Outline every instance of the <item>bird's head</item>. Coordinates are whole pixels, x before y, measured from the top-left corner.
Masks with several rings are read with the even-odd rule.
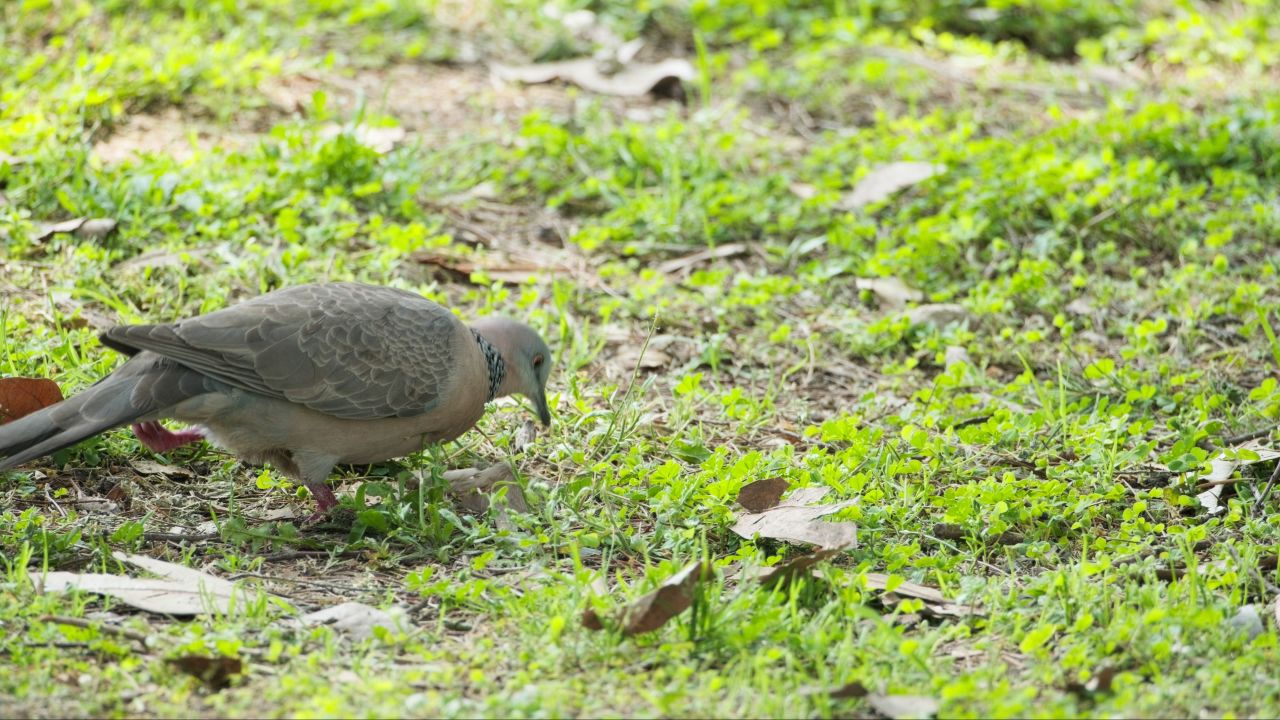
[[[521,322],[503,317],[486,317],[473,322],[472,327],[494,347],[502,358],[505,366],[505,374],[495,396],[499,397],[521,393],[533,402],[538,418],[543,425],[549,425],[551,420],[545,390],[551,367],[551,355],[548,346],[535,330]]]

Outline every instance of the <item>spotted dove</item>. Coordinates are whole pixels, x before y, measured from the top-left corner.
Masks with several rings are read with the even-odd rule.
[[[170,324],[117,326],[101,334],[102,343],[132,357],[81,394],[0,427],[0,469],[12,468],[112,428],[129,424],[142,443],[158,453],[205,438],[251,463],[267,463],[306,486],[317,500],[315,520],[338,503],[326,481],[336,463],[373,463],[416,452],[428,444],[453,440],[473,426],[493,399],[519,393],[531,399],[544,426],[551,420],[544,392],[550,368],[549,348],[534,330],[515,320],[485,317],[468,327],[442,306],[408,291],[354,283],[301,285],[276,291],[222,310]],[[168,417],[191,426],[176,432],[166,429],[159,421]]]

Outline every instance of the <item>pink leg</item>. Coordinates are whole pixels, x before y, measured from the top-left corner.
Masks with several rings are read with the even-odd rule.
[[[338,500],[334,492],[325,481],[315,483],[304,483],[316,501],[317,509],[305,522],[312,523],[317,522],[327,516],[330,510],[338,505]]]
[[[165,452],[204,439],[204,433],[198,429],[189,428],[174,432],[170,431],[158,422],[151,421],[131,424],[131,429],[141,442],[148,448],[154,452]]]

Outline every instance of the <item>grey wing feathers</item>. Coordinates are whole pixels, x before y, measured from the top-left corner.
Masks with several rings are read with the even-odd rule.
[[[173,324],[116,327],[104,333],[104,342],[123,350],[150,350],[234,387],[295,402],[324,413],[349,419],[416,416],[434,409],[449,384],[460,322],[445,308],[411,292],[350,283],[299,286],[271,293],[223,310]]]

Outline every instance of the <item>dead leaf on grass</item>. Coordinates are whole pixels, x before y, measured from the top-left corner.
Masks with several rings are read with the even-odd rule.
[[[784,502],[759,513],[749,513],[740,516],[731,530],[747,540],[757,536],[791,542],[812,544],[822,548],[841,548],[856,546],[856,525],[851,522],[825,522],[820,519],[852,505],[857,501],[850,500],[824,505],[813,504],[828,494],[830,487],[808,487],[795,490]]]
[[[929,697],[913,695],[889,695],[877,693],[871,693],[866,696],[866,701],[876,712],[885,717],[894,720],[903,720],[911,718],[930,718],[935,716],[940,708],[937,700]]]
[[[420,264],[437,268],[447,281],[470,284],[483,284],[474,280],[477,275],[494,282],[509,285],[522,285],[538,278],[565,273],[565,269],[561,268],[514,262],[504,264],[482,265],[470,261],[432,253],[419,253],[412,256],[413,260]]]
[[[10,422],[33,412],[60,402],[63,396],[57,383],[50,379],[40,378],[8,377],[10,378],[0,378],[0,424]]]
[[[533,420],[525,420],[523,424],[516,430],[512,442],[512,449],[518,453],[523,452],[535,442],[537,435],[537,428]]]
[[[319,131],[319,137],[326,139],[331,139],[348,132],[356,142],[369,148],[380,154],[387,154],[407,137],[405,129],[399,126],[375,127],[364,125],[349,126],[336,124],[328,124]]]
[[[808,696],[825,695],[832,699],[854,699],[866,697],[870,692],[862,683],[854,681],[835,688],[819,686],[807,686],[800,689],[800,694]]]
[[[344,635],[356,640],[364,640],[375,636],[378,627],[389,633],[401,631],[405,622],[405,614],[402,608],[394,607],[388,612],[359,602],[351,601],[303,615],[298,619],[305,625],[313,626],[325,625]]]
[[[865,590],[885,591],[887,594],[923,600],[925,604],[924,612],[936,617],[960,617],[981,614],[976,607],[963,605],[953,602],[947,598],[936,588],[904,580],[894,585],[892,590],[888,589],[890,585],[890,576],[880,573],[869,572],[863,574]]]
[[[802,575],[808,573],[812,567],[833,557],[851,548],[847,546],[843,547],[826,548],[810,553],[790,558],[785,561],[767,569],[758,576],[759,583],[768,588],[788,584]]]
[[[894,162],[873,169],[857,183],[851,191],[842,196],[837,206],[840,210],[854,210],[885,199],[900,191],[924,181],[945,171],[946,165],[921,162]]]
[[[920,302],[925,298],[924,293],[908,286],[900,279],[892,277],[878,277],[874,278],[857,278],[854,283],[859,290],[868,290],[878,298],[887,307],[895,309],[905,307],[908,302]]]
[[[681,83],[693,80],[696,74],[692,64],[683,58],[672,58],[653,64],[633,62],[625,65],[616,73],[608,74],[601,68],[602,63],[593,58],[579,58],[571,60],[518,66],[495,64],[490,67],[493,75],[501,81],[537,84],[560,80],[576,85],[594,93],[624,97],[638,97],[652,92],[672,96]]]
[[[116,220],[109,218],[91,218],[82,217],[44,225],[33,239],[37,242],[42,242],[57,234],[71,234],[88,239],[101,239],[111,233],[118,224]]]
[[[705,262],[739,256],[745,254],[749,251],[749,247],[743,243],[729,243],[711,248],[701,250],[663,262],[657,268],[658,272],[664,275],[672,275]]]
[[[928,325],[938,327],[943,327],[951,324],[971,321],[973,317],[971,313],[960,304],[952,303],[936,303],[920,305],[909,310],[906,315],[911,325]]]
[[[1069,692],[1078,696],[1086,697],[1092,695],[1110,693],[1115,677],[1124,669],[1114,665],[1108,665],[1095,672],[1087,682],[1072,681],[1065,684],[1064,689]]]
[[[490,508],[489,494],[505,487],[505,505],[513,510],[524,513],[529,512],[529,507],[519,484],[515,482],[514,472],[506,463],[498,463],[483,469],[471,468],[447,471],[442,476],[449,484],[449,491],[462,507],[475,514],[483,513]]]
[[[44,576],[43,587],[46,592],[63,592],[73,589],[110,596],[130,606],[152,613],[182,616],[197,615],[210,612],[227,613],[236,600],[237,590],[232,582],[187,567],[147,557],[116,552],[112,555],[118,560],[159,576],[158,578],[140,578],[129,576],[92,573],[50,572]]]
[[[179,670],[200,680],[210,689],[216,691],[230,687],[233,677],[244,674],[244,665],[242,659],[223,656],[213,657],[191,655],[167,659],[166,662]]]
[[[1234,476],[1239,469],[1264,462],[1280,459],[1280,451],[1262,446],[1259,441],[1253,441],[1236,447],[1211,460],[1211,470],[1200,477],[1197,487],[1203,489],[1196,497],[1208,514],[1215,515],[1225,511],[1225,507],[1221,502],[1224,486],[1236,483]],[[1258,457],[1247,459],[1227,457],[1242,450],[1253,452]]]
[[[184,468],[165,464],[149,460],[141,459],[134,459],[129,461],[132,468],[141,475],[159,475],[167,477],[175,477],[179,476],[187,478],[193,478],[194,474],[191,470]]]
[[[787,480],[780,477],[774,477],[752,482],[744,486],[739,492],[737,498],[738,503],[750,512],[755,513],[761,513],[777,505],[780,501],[782,496],[790,486]]]
[[[656,589],[629,604],[618,613],[616,623],[623,636],[631,636],[656,630],[691,606],[696,595],[698,584],[710,575],[710,567],[699,560],[687,565]],[[583,624],[587,629],[596,630],[603,629],[604,623],[593,609],[588,608],[583,617]]]
[[[672,362],[671,356],[660,350],[651,347],[645,348],[632,346],[622,348],[614,355],[614,361],[620,366],[629,370],[633,370],[637,368],[644,370],[653,370],[665,368]]]

